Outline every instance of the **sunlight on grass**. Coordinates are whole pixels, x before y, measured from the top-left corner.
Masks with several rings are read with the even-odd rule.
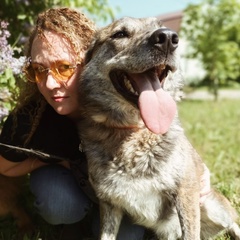
[[[240,213],[240,100],[222,100],[217,102],[207,101],[191,101],[183,100],[179,105],[179,115],[186,134],[192,144],[196,149],[208,167],[211,173],[211,182],[213,186],[221,192],[228,198],[229,198],[233,205],[238,211]],[[231,238],[220,236],[222,237],[215,238],[218,240],[225,240]]]
[[[222,100],[217,102],[203,101],[189,101],[185,100],[179,104],[179,115],[186,133],[190,141],[197,150],[211,171],[211,180],[212,184],[225,194],[228,198],[235,198],[236,196],[240,196],[240,131],[240,100]]]

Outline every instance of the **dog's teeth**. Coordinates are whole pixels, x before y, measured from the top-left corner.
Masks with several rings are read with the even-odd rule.
[[[131,92],[135,94],[137,94],[137,92],[133,89],[132,85],[129,80],[125,77],[124,82],[125,85],[127,89]]]

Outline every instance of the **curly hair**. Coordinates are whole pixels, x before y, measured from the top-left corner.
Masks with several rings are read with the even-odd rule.
[[[25,53],[27,60],[23,68],[23,71],[25,74],[26,79],[30,77],[31,65],[29,65],[29,60],[31,56],[32,45],[35,38],[38,37],[42,39],[48,41],[44,35],[44,31],[51,31],[58,34],[67,40],[76,56],[81,56],[83,52],[87,50],[91,42],[91,40],[95,31],[95,24],[90,20],[83,14],[72,9],[68,8],[51,8],[39,14],[37,18],[36,24],[29,38]],[[18,112],[20,110],[24,110],[24,106],[25,106],[31,102],[35,102],[38,106],[36,110],[33,114],[33,116],[30,116],[32,128],[25,142],[25,145],[31,138],[31,137],[39,123],[42,114],[44,110],[46,105],[46,101],[39,91],[36,84],[30,81],[26,81],[22,84],[14,113]],[[76,59],[76,61],[81,62],[84,60],[82,59]]]

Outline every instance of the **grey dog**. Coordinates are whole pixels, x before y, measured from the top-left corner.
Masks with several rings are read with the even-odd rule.
[[[115,240],[123,214],[128,214],[135,223],[142,225],[154,232],[158,239],[174,240],[178,239],[191,240],[207,239],[223,230],[227,231],[236,239],[240,239],[240,231],[236,221],[238,215],[224,196],[212,189],[201,207],[199,203],[200,189],[200,178],[203,173],[204,165],[200,157],[187,139],[178,118],[176,103],[180,98],[183,82],[177,48],[179,43],[178,34],[166,28],[155,18],[122,18],[103,28],[98,31],[89,50],[86,55],[86,65],[81,78],[79,88],[83,119],[79,124],[80,134],[83,141],[83,146],[88,158],[89,178],[99,200],[101,215],[101,240]]]

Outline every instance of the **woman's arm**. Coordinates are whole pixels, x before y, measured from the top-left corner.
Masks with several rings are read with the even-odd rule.
[[[1,155],[0,158],[0,174],[7,176],[14,177],[25,175],[38,168],[45,165],[47,164],[39,160],[35,158],[27,158],[26,160],[19,162],[15,162],[9,161],[3,157]]]
[[[19,162],[13,162],[9,161],[0,155],[0,174],[11,177],[15,177],[25,175],[40,167],[47,165],[48,163],[43,162],[36,158],[30,158],[30,157],[23,161]],[[69,168],[69,164],[67,161],[63,161],[58,164],[60,164],[67,168]]]

